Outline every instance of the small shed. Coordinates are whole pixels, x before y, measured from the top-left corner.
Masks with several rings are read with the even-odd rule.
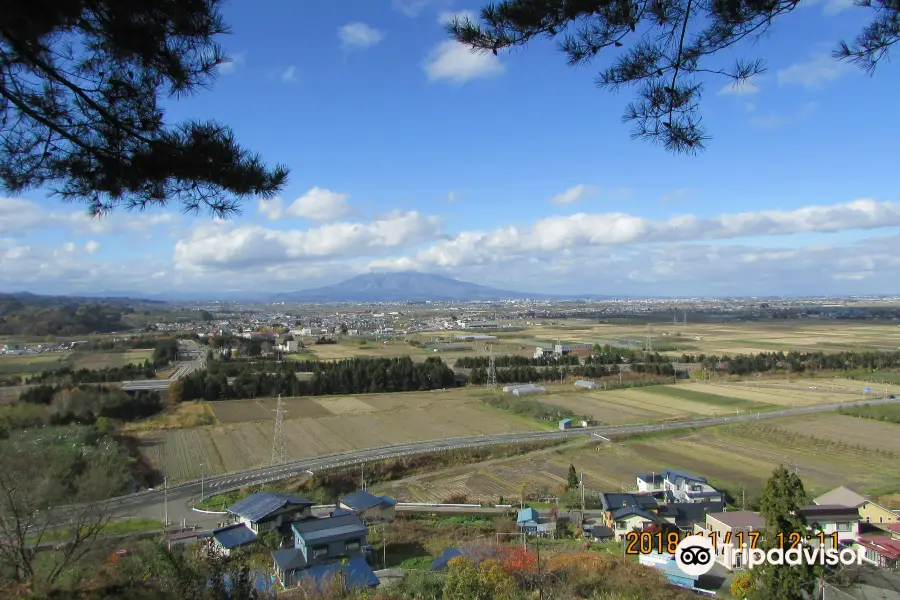
[[[565,418],[559,422],[559,428],[560,430],[564,430],[571,429],[572,425],[572,420],[569,418]]]

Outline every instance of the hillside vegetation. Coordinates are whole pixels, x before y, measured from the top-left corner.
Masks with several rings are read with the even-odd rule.
[[[124,300],[108,299],[101,300],[38,296],[27,294],[0,294],[0,335],[45,336],[65,336],[84,335],[94,333],[107,333],[127,329],[133,326],[126,320],[129,315],[135,314],[135,309]]]

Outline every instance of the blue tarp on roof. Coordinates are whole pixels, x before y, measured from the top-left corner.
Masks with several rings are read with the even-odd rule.
[[[540,518],[538,512],[534,509],[530,507],[519,509],[517,517],[517,523],[521,523],[533,521],[534,522],[540,522]]]
[[[227,508],[228,512],[253,522],[257,522],[274,512],[290,504],[300,506],[313,506],[314,502],[292,494],[268,492],[257,492]]]
[[[346,564],[336,563],[309,568],[297,572],[298,579],[304,577],[310,577],[316,582],[317,586],[337,575],[339,571],[343,570],[347,587],[352,588],[374,587],[378,585],[380,581],[363,557],[356,557],[349,560]]]
[[[456,548],[448,547],[443,550],[442,555],[434,559],[431,568],[432,571],[437,571],[445,569],[448,565],[449,561],[456,557],[463,556],[463,552]]]
[[[350,494],[340,499],[340,503],[353,509],[358,511],[376,507],[385,504],[392,506],[397,503],[393,499],[382,496],[376,496],[364,490]]]
[[[229,550],[235,548],[251,543],[257,539],[256,534],[244,524],[236,524],[230,526],[218,529],[213,531],[212,536],[221,546]]]

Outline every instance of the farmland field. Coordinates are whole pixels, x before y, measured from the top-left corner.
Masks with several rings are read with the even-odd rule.
[[[541,425],[482,405],[471,390],[462,389],[443,392],[413,392],[401,394],[375,394],[358,396],[284,399],[286,407],[285,433],[289,458],[302,458],[343,450],[450,437],[544,429]],[[218,402],[209,404],[222,425],[174,430],[138,431],[134,434],[142,441],[142,450],[152,464],[174,480],[199,478],[201,473],[212,474],[263,465],[270,461],[272,448],[274,399]]]
[[[377,490],[403,501],[437,501],[455,492],[466,494],[470,501],[497,501],[499,496],[516,497],[524,480],[531,494],[543,494],[565,482],[569,463],[584,472],[587,492],[634,490],[636,474],[670,468],[681,469],[710,478],[711,483],[735,492],[746,486],[748,495],[754,494],[777,466],[783,464],[796,469],[811,495],[822,493],[838,485],[845,485],[861,493],[887,497],[900,491],[900,470],[895,468],[900,455],[900,425],[831,414],[825,414],[712,428],[690,432],[632,439],[613,444],[584,443],[563,450],[494,461],[488,465],[472,465],[377,486]]]
[[[836,352],[850,350],[885,349],[900,350],[900,330],[895,323],[788,321],[782,322],[702,323],[694,324],[654,323],[651,335],[655,345],[671,352],[718,353],[755,353],[794,349],[794,350]],[[501,335],[503,342],[529,345],[549,345],[559,340],[563,343],[596,343],[640,347],[647,334],[646,324],[605,324],[586,321],[577,324],[533,326],[521,331]]]
[[[119,352],[81,352],[77,351],[59,352],[47,352],[36,354],[0,356],[0,375],[21,375],[25,376],[51,370],[69,367],[77,369],[85,368],[94,370],[109,367],[119,367],[129,363],[134,364],[142,363],[146,359],[152,358],[153,350],[141,349],[131,349]]]

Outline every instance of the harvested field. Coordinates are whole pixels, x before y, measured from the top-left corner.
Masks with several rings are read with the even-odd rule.
[[[325,398],[286,398],[287,419],[284,424],[290,458],[309,457],[349,449],[460,436],[542,429],[541,425],[484,406],[466,390],[456,390],[443,393],[418,392]],[[152,465],[165,469],[173,481],[198,478],[201,474],[199,463],[204,462],[203,472],[211,474],[263,465],[270,461],[273,427],[270,409],[274,409],[275,399],[256,401],[223,401],[209,404],[224,425],[198,428],[188,431],[157,431],[136,433],[145,443],[145,452]],[[196,445],[204,446],[201,453],[207,460],[192,460],[189,454],[179,460],[180,452],[193,452]],[[331,414],[320,403],[330,399],[332,405],[346,410],[340,415]],[[312,407],[321,412],[314,416],[298,417],[299,412]],[[366,405],[369,410],[350,412],[345,409]],[[401,401],[388,399],[397,396]],[[236,420],[251,418],[245,422]]]
[[[127,364],[141,364],[146,360],[152,359],[153,353],[153,349],[130,349],[119,352],[96,352],[86,353],[76,352],[73,356],[73,368],[79,369],[83,368],[87,369],[96,370],[104,368],[117,367],[123,366]]]
[[[569,464],[584,472],[587,492],[635,490],[635,477],[640,473],[675,468],[708,477],[712,484],[737,493],[745,486],[748,498],[756,497],[763,483],[781,463],[797,470],[808,492],[816,496],[842,483],[860,493],[886,498],[900,498],[900,470],[895,468],[900,455],[900,426],[832,414],[824,414],[705,429],[692,432],[635,438],[614,444],[587,443],[554,452],[497,460],[487,464],[466,466],[377,486],[378,491],[390,494],[401,501],[438,501],[453,491],[467,494],[470,501],[497,501],[498,496],[516,497],[524,480],[530,493],[541,495],[554,488],[565,474]]]
[[[314,401],[333,415],[338,415],[359,412],[368,412],[376,410],[374,407],[354,397],[329,397],[325,398],[319,398]]]
[[[25,376],[50,370],[71,366],[70,358],[71,352],[45,352],[47,353],[20,355],[0,355],[0,375],[16,375]]]
[[[588,415],[598,423],[613,424],[638,423],[663,420],[669,415],[663,413],[619,404],[612,401],[605,401],[601,399],[606,393],[594,397],[588,393],[576,393],[541,396],[540,402],[567,409],[574,414],[581,414]]]
[[[753,411],[768,410],[776,407],[768,403],[759,402],[701,391],[695,386],[653,386],[642,388],[649,392],[666,397],[709,405],[710,410],[748,410]]]

